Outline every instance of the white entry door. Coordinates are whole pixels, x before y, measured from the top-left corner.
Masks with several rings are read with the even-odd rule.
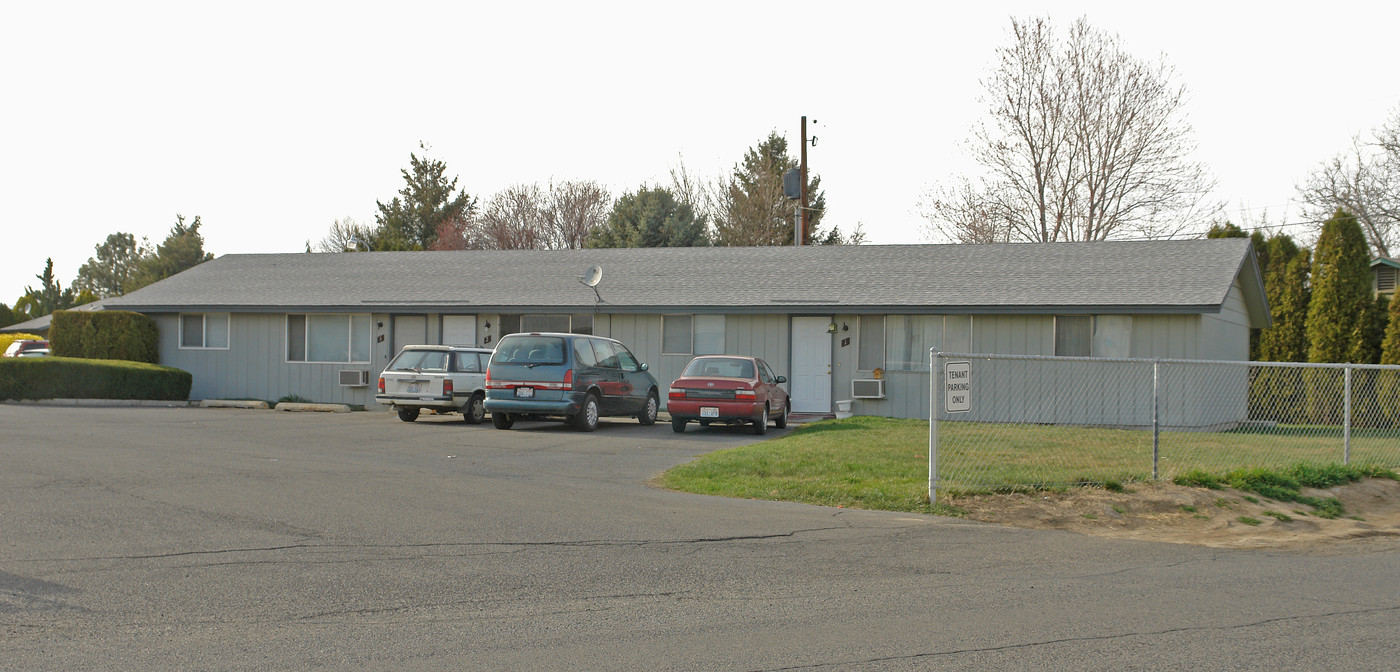
[[[826,317],[793,317],[791,332],[791,347],[792,369],[790,398],[793,413],[827,413],[831,411],[831,392],[832,336],[826,331],[832,319]]]
[[[393,333],[394,341],[393,345],[395,354],[406,345],[427,344],[427,316],[398,315],[393,318]]]
[[[476,315],[444,315],[442,319],[442,345],[476,345]]]

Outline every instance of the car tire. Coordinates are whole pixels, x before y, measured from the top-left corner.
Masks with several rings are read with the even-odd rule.
[[[787,425],[789,409],[787,404],[785,404],[780,415],[774,419],[774,426],[779,429],[784,429]]]
[[[514,421],[508,414],[496,412],[491,414],[492,424],[496,429],[507,430],[513,426]]]
[[[399,419],[404,422],[413,422],[420,416],[420,409],[413,407],[405,407],[401,406],[396,409]]]
[[[574,424],[577,429],[584,432],[591,432],[596,430],[598,426],[600,412],[599,403],[597,396],[589,393],[574,420]]]
[[[685,419],[673,418],[671,422],[673,431],[677,433],[684,433],[687,423]]]
[[[766,405],[762,412],[761,418],[753,424],[753,433],[757,435],[763,435],[767,432],[769,416],[768,413],[768,408]]]
[[[463,410],[465,422],[469,424],[480,424],[486,419],[486,412],[484,406],[484,396],[480,393],[476,393],[470,399],[468,403]]]
[[[649,426],[655,423],[658,414],[659,406],[659,399],[655,391],[649,393],[646,405],[643,410],[637,417],[640,424],[644,426]]]

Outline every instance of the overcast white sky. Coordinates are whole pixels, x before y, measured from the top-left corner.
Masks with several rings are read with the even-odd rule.
[[[990,68],[995,47],[1008,42],[1009,16],[1047,15],[1061,28],[1082,14],[1147,60],[1164,55],[1190,90],[1189,112],[1203,161],[1214,171],[1234,222],[1243,206],[1279,221],[1297,219],[1294,188],[1315,165],[1347,147],[1351,137],[1378,127],[1400,103],[1395,36],[1398,2],[1265,3],[1205,2],[768,3],[336,2],[151,3],[132,2],[6,3],[0,10],[0,168],[0,300],[11,306],[51,256],[65,286],[111,232],[127,232],[159,243],[180,214],[202,217],[207,251],[215,253],[298,252],[322,237],[337,217],[373,224],[376,200],[389,200],[403,184],[400,172],[421,140],[468,192],[484,199],[511,184],[579,179],[596,180],[618,195],[647,183],[664,183],[679,160],[706,178],[728,170],[772,129],[787,136],[795,152],[801,115],[818,141],[808,157],[827,194],[828,222],[846,230],[863,222],[871,243],[925,243],[916,203],[929,186],[972,171],[962,148],[982,110],[979,80]]]

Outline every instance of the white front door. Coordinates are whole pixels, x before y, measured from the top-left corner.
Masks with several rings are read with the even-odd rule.
[[[393,345],[395,353],[407,345],[414,345],[427,344],[427,316],[399,315],[393,317],[393,333],[394,341]]]
[[[793,317],[792,321],[791,340],[792,373],[790,399],[793,413],[829,413],[831,409],[831,392],[832,336],[826,331],[832,319],[826,317]]]
[[[442,337],[441,344],[446,345],[477,345],[476,332],[477,321],[475,315],[445,315],[442,319]]]

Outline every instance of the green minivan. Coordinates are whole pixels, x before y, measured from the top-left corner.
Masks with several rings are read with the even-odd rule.
[[[635,416],[642,425],[654,424],[659,410],[659,386],[645,363],[640,363],[622,343],[613,339],[590,335],[559,333],[518,333],[505,336],[498,343],[487,367],[485,408],[497,429],[510,429],[516,420],[561,419],[584,431],[595,431],[601,416]]]

